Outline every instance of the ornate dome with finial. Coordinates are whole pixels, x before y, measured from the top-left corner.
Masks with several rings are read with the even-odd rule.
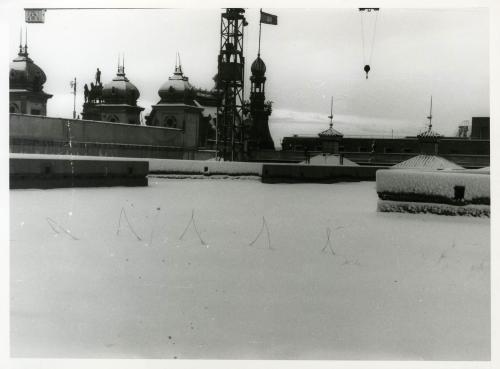
[[[430,107],[430,112],[428,117],[427,118],[429,121],[428,127],[426,131],[419,133],[417,136],[418,141],[422,143],[437,143],[441,137],[443,137],[444,136],[432,130],[432,117],[433,119],[432,110],[432,96],[431,94]]]
[[[158,91],[158,93],[161,98],[161,102],[166,103],[174,103],[176,102],[191,103],[190,99],[191,100],[195,97],[196,91],[190,83],[188,77],[183,75],[182,67],[180,63],[180,57],[178,62],[176,59],[176,64],[174,74],[162,85]]]
[[[9,81],[10,89],[23,89],[31,91],[41,91],[46,80],[46,76],[42,69],[34,63],[32,59],[28,55],[28,48],[25,43],[25,46],[19,45],[20,50],[17,57],[10,63]]]
[[[343,134],[334,129],[333,130],[333,125],[331,122],[330,125],[328,129],[319,133],[318,136],[321,137],[343,137]]]
[[[118,71],[116,76],[111,82],[104,84],[102,92],[102,96],[105,102],[105,103],[118,104],[123,104],[136,105],[140,94],[136,86],[129,81],[125,74],[124,65],[118,67]]]
[[[434,131],[433,131],[430,126],[426,131],[422,132],[417,135],[417,139],[421,142],[437,142],[443,135],[440,134]]]
[[[265,74],[266,70],[266,66],[263,60],[262,60],[259,55],[252,64],[251,67],[252,76],[253,75],[259,77],[263,77]]]

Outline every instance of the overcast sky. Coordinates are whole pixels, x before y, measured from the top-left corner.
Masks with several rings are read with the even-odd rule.
[[[266,98],[274,102],[270,128],[275,141],[292,134],[315,134],[328,127],[331,95],[334,97],[334,120],[336,129],[348,135],[360,134],[397,135],[416,134],[425,127],[431,93],[433,97],[434,128],[445,135],[455,135],[459,123],[474,116],[489,116],[489,17],[487,8],[403,9],[381,9],[378,18],[369,79],[365,80],[363,53],[370,55],[373,16],[365,20],[365,47],[363,49],[361,15],[357,9],[281,9],[265,8],[264,11],[278,15],[278,26],[263,25],[261,56],[267,66]],[[118,54],[124,53],[127,78],[137,86],[141,94],[139,104],[149,113],[151,105],[159,101],[158,89],[173,72],[176,52],[180,53],[184,72],[194,86],[211,89],[213,85],[212,77],[216,74],[220,34],[220,9],[167,9],[163,10],[48,10],[45,24],[28,24],[28,41],[30,57],[47,73],[45,91],[54,95],[48,104],[48,116],[71,117],[73,108],[69,82],[75,76],[78,81],[77,112],[81,112],[83,84],[92,82],[97,66],[101,69],[103,83],[110,81],[116,74]],[[249,90],[249,68],[257,53],[259,9],[246,9],[249,25],[245,28],[246,94]],[[9,17],[11,34],[9,48],[10,60],[17,56],[19,40],[19,27],[25,26],[23,4],[13,8]]]

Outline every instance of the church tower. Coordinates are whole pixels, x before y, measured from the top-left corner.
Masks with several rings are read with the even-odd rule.
[[[28,53],[27,39],[23,48],[22,43],[22,35],[21,37],[18,56],[10,63],[9,84],[9,113],[15,113],[47,116],[47,108],[46,110],[47,100],[53,96],[43,91],[43,86],[46,81],[46,76],[42,69],[33,62]]]
[[[252,74],[250,78],[251,83],[250,100],[250,114],[252,119],[251,136],[251,146],[255,149],[263,149],[274,150],[274,144],[270,134],[268,122],[269,116],[271,113],[271,107],[265,103],[265,85],[266,79],[265,74],[266,70],[266,66],[259,53],[257,59],[251,64],[251,72]]]

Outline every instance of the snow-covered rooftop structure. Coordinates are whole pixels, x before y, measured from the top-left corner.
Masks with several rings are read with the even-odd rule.
[[[334,129],[333,128],[331,123],[329,127],[329,128],[323,131],[318,134],[319,137],[343,137],[343,134],[338,131]]]
[[[432,129],[432,96],[431,98],[430,113],[427,119],[429,119],[429,124],[427,129],[416,136],[419,142],[421,154],[404,161],[393,166],[394,169],[422,169],[441,170],[448,169],[455,170],[464,168],[442,157],[438,156],[439,141],[443,136]]]

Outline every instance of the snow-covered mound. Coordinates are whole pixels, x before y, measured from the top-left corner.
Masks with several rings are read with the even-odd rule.
[[[464,168],[444,158],[438,156],[430,155],[419,155],[397,164],[390,168],[399,169],[411,168],[418,169],[437,169],[441,170],[446,169],[464,169]]]
[[[471,170],[451,171],[441,171],[408,169],[394,170],[377,170],[376,177],[376,187],[379,198],[378,207],[379,211],[429,212],[438,214],[455,215],[484,215],[489,216],[490,192],[490,177],[488,173],[476,172]],[[467,205],[483,205],[479,210]]]
[[[381,194],[413,194],[418,195],[440,197],[452,200],[456,199],[456,188],[458,186],[464,187],[463,197],[457,199],[467,203],[485,203],[486,199],[488,204],[490,197],[490,175],[481,173],[474,174],[469,171],[465,172],[442,171],[406,170],[392,170],[379,170],[376,174],[377,192],[382,199]]]
[[[358,164],[344,157],[343,160],[342,164],[340,164],[340,159],[339,155],[331,154],[333,155],[325,154],[320,154],[310,158],[310,164],[313,165],[334,165],[355,166],[359,166]],[[299,164],[306,164],[305,160]]]

